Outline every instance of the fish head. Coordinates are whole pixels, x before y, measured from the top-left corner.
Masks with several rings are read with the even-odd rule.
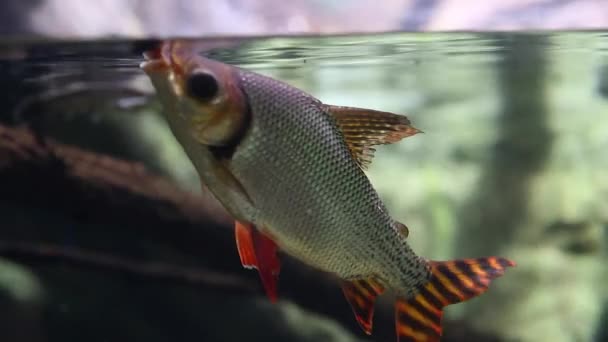
[[[165,114],[173,120],[183,120],[190,134],[200,143],[213,146],[223,146],[228,144],[241,134],[247,121],[248,107],[245,95],[240,86],[236,67],[203,57],[193,43],[185,41],[165,41],[156,47],[143,53],[145,60],[140,66],[149,77],[156,90],[158,98],[165,109]]]

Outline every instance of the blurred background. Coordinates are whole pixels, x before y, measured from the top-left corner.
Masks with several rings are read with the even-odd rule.
[[[480,2],[472,0],[385,0],[381,2],[370,0],[295,0],[287,2],[278,0],[259,1],[255,0],[158,0],[153,2],[140,0],[100,0],[90,3],[77,0],[4,0],[2,6],[0,33],[11,35],[39,35],[57,37],[97,37],[115,35],[134,37],[167,36],[249,35],[271,34],[362,32],[376,31],[515,30],[596,29],[605,28],[608,18],[608,2],[601,0],[513,0]]]
[[[234,341],[394,341],[392,297],[379,300],[373,336],[365,336],[358,327],[336,281],[285,256],[280,285],[281,302],[274,306],[266,301],[255,272],[241,269],[228,216],[198,182],[195,171],[167,128],[149,81],[138,68],[142,51],[156,38],[188,37],[200,39],[201,51],[216,59],[283,80],[331,104],[365,107],[405,114],[425,133],[379,149],[368,175],[395,218],[409,225],[411,243],[418,254],[435,259],[500,255],[516,260],[518,266],[496,281],[486,295],[446,309],[444,341],[608,341],[608,265],[607,260],[608,198],[608,1],[598,0],[520,0],[486,1],[450,0],[320,1],[186,0],[148,1],[4,0],[0,5],[0,253],[0,340],[5,341]]]

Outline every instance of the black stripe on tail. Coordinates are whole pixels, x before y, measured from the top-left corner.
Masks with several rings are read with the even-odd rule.
[[[443,313],[443,308],[448,305],[468,300],[485,292],[493,279],[502,275],[507,267],[515,266],[514,262],[507,259],[496,257],[473,259],[464,259],[440,262],[436,261],[429,261],[432,276],[429,282],[419,288],[419,292],[415,297],[407,299],[399,298],[396,304],[396,327],[399,342],[438,342],[442,334],[441,320]]]

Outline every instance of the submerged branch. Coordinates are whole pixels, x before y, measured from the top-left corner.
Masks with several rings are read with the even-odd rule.
[[[233,221],[220,205],[211,198],[181,190],[169,181],[149,173],[141,163],[123,161],[45,139],[38,139],[27,129],[0,126],[0,207],[21,208],[31,220],[51,214],[63,217],[60,225],[53,225],[20,221],[10,225],[3,221],[0,254],[18,261],[35,260],[38,264],[65,261],[74,266],[88,266],[145,276],[197,282],[203,278],[191,269],[175,265],[182,263],[194,264],[221,276],[223,283],[236,290],[238,286],[231,282],[242,278],[242,292],[249,293],[256,289],[257,296],[265,296],[259,285],[257,272],[244,270],[240,263],[234,240]],[[283,255],[283,267],[280,283],[280,297],[294,302],[305,308],[330,316],[357,331],[358,327],[335,279]],[[134,262],[131,256],[150,253],[151,244],[157,259],[174,259],[166,264]],[[65,249],[66,234],[69,240],[77,240],[79,248],[98,251],[94,254],[81,250]],[[17,244],[7,241],[22,241]]]
[[[12,241],[0,241],[0,256],[26,263],[57,263],[121,273],[129,275],[181,282],[214,289],[244,292],[244,293],[257,291],[259,287],[248,279],[236,276],[205,269],[200,267],[193,268],[180,266],[160,261],[142,261],[76,248],[44,243],[32,243]]]

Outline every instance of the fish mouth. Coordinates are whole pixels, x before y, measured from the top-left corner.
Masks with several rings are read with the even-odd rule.
[[[140,64],[140,68],[145,72],[149,74],[152,73],[167,71],[171,67],[171,63],[170,58],[168,55],[168,47],[166,43],[161,43],[154,48],[143,52],[143,56],[145,60]]]
[[[143,52],[144,61],[140,64],[140,68],[144,70],[147,74],[162,73],[170,73],[183,76],[184,72],[184,61],[181,55],[183,54],[183,44],[179,41],[168,40],[158,44],[156,47]]]

